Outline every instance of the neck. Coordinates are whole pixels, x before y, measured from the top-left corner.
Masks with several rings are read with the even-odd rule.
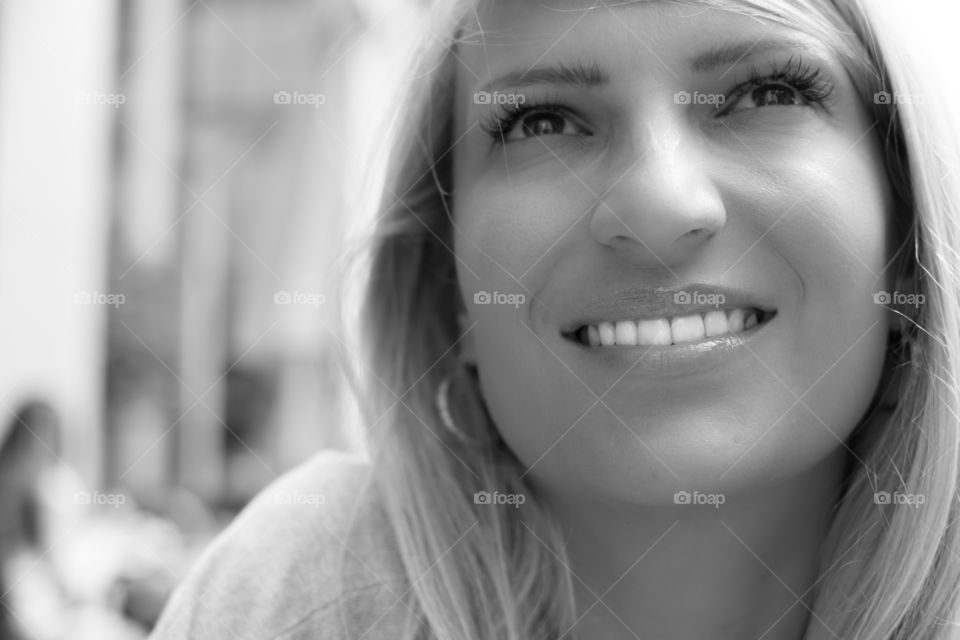
[[[727,495],[719,509],[711,505],[611,505],[600,500],[557,498],[548,494],[548,500],[565,526],[580,618],[572,633],[581,638],[657,638],[665,640],[741,640],[746,637],[767,640],[810,640],[820,626],[810,613],[823,542],[832,519],[833,507],[839,496],[845,464],[845,450],[841,448],[801,476],[736,495]]]

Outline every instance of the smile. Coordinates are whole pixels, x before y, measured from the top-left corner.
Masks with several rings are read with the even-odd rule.
[[[595,324],[585,324],[571,334],[564,336],[588,347],[624,347],[681,345],[724,336],[739,334],[765,323],[774,317],[777,313],[750,307],[739,307],[723,310],[719,309],[710,311],[650,319],[629,319],[605,321]]]

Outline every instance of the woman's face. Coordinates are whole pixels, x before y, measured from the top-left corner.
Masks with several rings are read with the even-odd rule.
[[[733,491],[801,473],[837,450],[864,414],[881,376],[888,328],[885,307],[875,303],[874,293],[889,288],[885,273],[891,201],[876,130],[840,62],[825,45],[802,32],[733,13],[661,3],[622,4],[585,11],[587,1],[484,2],[474,43],[459,46],[455,97],[454,204],[456,266],[471,329],[464,345],[477,361],[484,400],[503,437],[537,482],[571,494],[652,504],[672,502],[676,490]]]

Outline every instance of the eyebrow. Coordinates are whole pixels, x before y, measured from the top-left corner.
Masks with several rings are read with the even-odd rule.
[[[694,56],[687,61],[691,70],[695,72],[704,72],[711,71],[723,66],[731,66],[748,57],[778,49],[799,49],[805,51],[814,51],[818,48],[806,41],[795,39],[759,39],[728,42]]]
[[[546,65],[536,66],[524,71],[513,71],[485,84],[478,90],[488,92],[497,87],[518,88],[541,84],[562,85],[585,88],[602,87],[610,82],[610,77],[595,63],[576,62],[571,64]],[[811,51],[818,49],[807,41],[795,39],[759,39],[728,42],[698,54],[688,60],[688,65],[693,72],[707,72],[723,66],[731,66],[746,58],[777,49],[796,49]]]
[[[487,91],[496,87],[506,87],[517,88],[539,84],[567,85],[588,88],[603,86],[609,82],[609,76],[601,70],[597,63],[587,64],[580,62],[575,63],[544,66],[535,66],[525,71],[516,71],[510,72],[484,85],[479,91]]]

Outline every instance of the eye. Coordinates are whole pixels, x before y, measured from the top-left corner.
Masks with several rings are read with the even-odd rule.
[[[798,89],[784,84],[768,82],[759,86],[745,90],[741,90],[735,93],[734,101],[730,108],[724,110],[726,114],[750,108],[769,106],[786,106],[804,104],[805,100]]]
[[[504,108],[504,114],[495,114],[482,127],[493,140],[498,143],[516,142],[526,139],[562,135],[572,136],[579,135],[590,135],[585,128],[578,124],[565,109],[556,105],[514,105]]]
[[[575,135],[580,131],[567,117],[560,113],[544,111],[538,111],[521,117],[506,136],[507,140],[521,139],[528,137],[540,137],[554,135]]]
[[[815,106],[829,109],[835,94],[835,88],[828,75],[822,68],[808,65],[800,58],[792,58],[782,65],[772,64],[766,76],[754,67],[750,80],[738,86],[724,102],[716,114],[723,116],[752,108],[786,106]]]
[[[779,106],[802,104],[804,100],[799,91],[786,85],[769,82],[760,86],[745,92],[734,106],[746,108],[752,106],[756,107]]]

